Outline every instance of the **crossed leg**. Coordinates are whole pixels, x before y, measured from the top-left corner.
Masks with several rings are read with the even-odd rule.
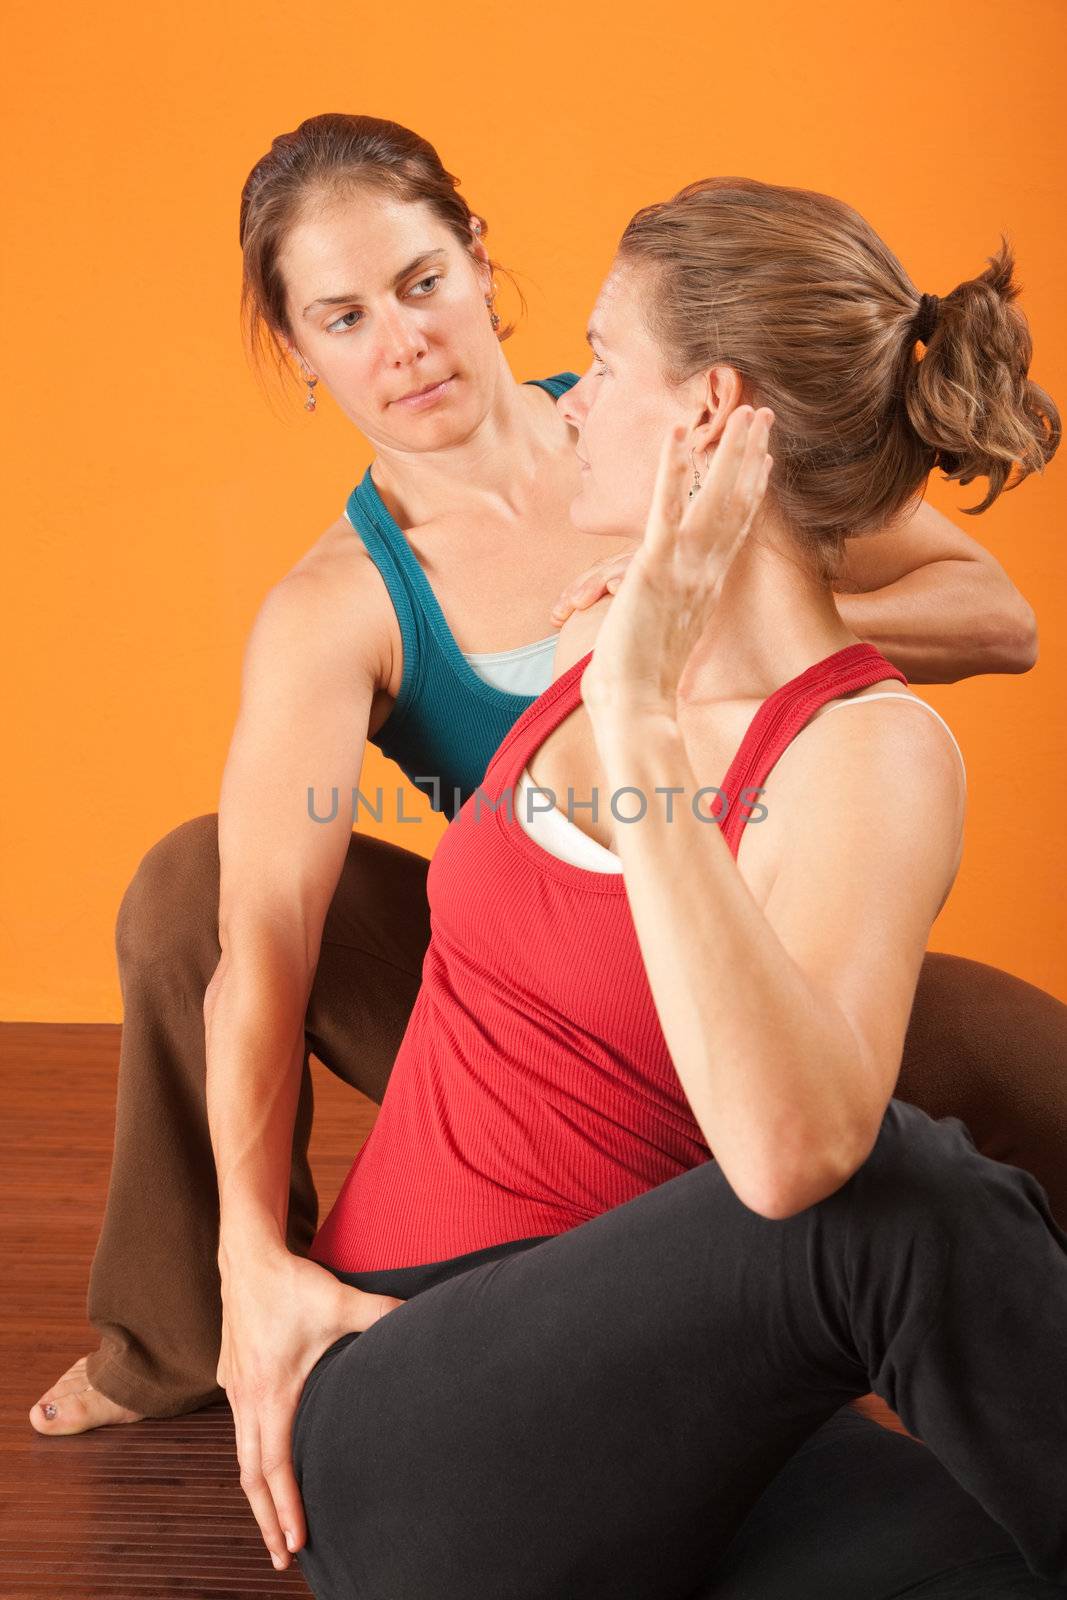
[[[748,1513],[801,1446],[852,1398],[872,1390],[890,1405],[984,1516],[1010,1536],[1035,1576],[1067,1584],[1067,1340],[1067,1239],[1052,1217],[1044,1191],[1030,1174],[980,1155],[963,1124],[891,1100],[869,1160],[832,1196],[792,1218],[771,1222],[744,1208],[712,1161],[562,1234],[432,1284],[365,1332],[333,1345],[308,1379],[297,1418],[293,1450],[310,1532],[300,1563],[318,1600],[453,1600],[479,1593],[514,1600],[672,1600],[704,1593]]]

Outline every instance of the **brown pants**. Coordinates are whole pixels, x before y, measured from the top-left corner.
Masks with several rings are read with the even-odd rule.
[[[124,1011],[114,1156],[104,1222],[90,1277],[88,1311],[102,1344],[89,1358],[88,1379],[109,1398],[151,1417],[191,1411],[225,1397],[215,1381],[221,1331],[217,1186],[205,1104],[204,992],[220,958],[217,817],[213,812],[180,825],[148,850],[123,897],[115,930]],[[1055,1218],[1067,1228],[1067,1006],[1018,978],[965,958],[927,953],[921,973],[895,1095],[936,1117],[959,1116],[983,1154],[1029,1170],[1045,1186]],[[355,834],[324,927],[322,947],[306,1015],[303,1076],[294,1135],[288,1238],[290,1249],[305,1254],[317,1226],[317,1199],[306,1155],[313,1111],[308,1054],[379,1104],[416,995],[429,934],[425,859],[367,835]]]

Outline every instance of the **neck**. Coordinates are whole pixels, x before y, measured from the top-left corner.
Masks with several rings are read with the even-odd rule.
[[[718,699],[760,700],[819,660],[858,641],[837,612],[831,587],[810,572],[796,544],[785,527],[765,514],[753,529],[727,574],[714,615],[685,671],[680,691],[685,701],[695,704]]]
[[[373,481],[401,527],[421,526],[435,519],[455,514],[516,520],[525,516],[543,495],[546,458],[554,455],[574,461],[571,431],[560,416],[554,415],[549,397],[537,387],[516,382],[501,351],[486,411],[471,432],[444,449],[407,453],[388,446],[378,450],[371,468]],[[575,492],[578,469],[574,460]]]

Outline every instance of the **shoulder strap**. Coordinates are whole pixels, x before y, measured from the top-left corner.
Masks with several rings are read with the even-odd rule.
[[[418,579],[426,580],[410,547],[391,517],[387,513],[375,487],[368,467],[364,477],[349,496],[345,509],[345,515],[379,571],[388,591],[400,628],[404,665],[403,682],[394,715],[407,704],[419,674],[419,665],[429,631],[424,607],[419,603]]]
[[[882,691],[871,695],[863,696],[857,699],[849,699],[839,700],[821,709],[821,715],[850,706],[861,705],[871,700],[880,700],[888,698],[900,700],[920,706],[933,715],[943,726],[954,746],[963,771],[965,782],[967,777],[965,760],[960,746],[949,724],[931,704],[917,695],[905,695],[891,691]]]
[[[499,780],[502,786],[516,783],[529,755],[576,706],[580,699],[580,679],[593,655],[591,649],[553,681],[517,718],[496,749],[486,771],[486,786],[491,787]]]
[[[579,381],[579,375],[572,372],[568,371],[543,379],[524,380],[530,384],[540,386],[557,399]]]
[[[759,790],[781,755],[816,712],[826,701],[890,678],[907,683],[906,675],[889,661],[869,642],[861,641],[821,660],[778,689],[761,704],[749,727],[722,784],[729,806],[721,826],[723,833],[735,855],[751,806],[745,803],[746,791],[754,804],[754,791]],[[719,816],[722,806],[716,803],[711,814]]]

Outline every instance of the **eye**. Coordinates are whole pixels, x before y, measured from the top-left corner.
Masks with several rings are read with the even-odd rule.
[[[594,365],[593,376],[603,376],[608,370],[602,359],[594,354],[593,359]]]
[[[345,313],[327,326],[326,330],[329,334],[338,331],[342,332],[357,326],[359,322],[348,320],[356,317],[363,321],[363,314],[355,309]],[[432,274],[414,284],[410,292],[423,291],[416,296],[422,298],[432,294],[443,274]]]
[[[327,325],[326,331],[330,333],[339,327],[344,328],[349,328],[358,325],[352,322],[348,322],[346,318],[361,316],[362,314],[354,310],[345,313],[333,323]]]

